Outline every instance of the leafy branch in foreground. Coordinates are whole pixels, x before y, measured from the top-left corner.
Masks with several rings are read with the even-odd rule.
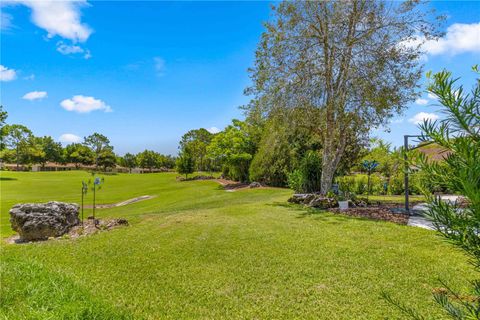
[[[439,121],[426,121],[420,126],[423,132],[422,141],[432,141],[443,149],[444,161],[432,161],[424,156],[419,158],[418,166],[429,178],[429,183],[445,186],[464,197],[464,201],[447,202],[429,193],[425,193],[429,204],[428,209],[428,215],[439,233],[451,243],[465,252],[476,271],[480,271],[480,95],[480,79],[477,78],[471,93],[465,93],[463,87],[455,85],[459,79],[453,79],[450,72],[444,71],[429,77],[433,80],[427,90],[437,97],[439,102],[443,107],[444,118]],[[445,282],[441,281],[443,288],[434,291],[434,299],[444,310],[451,319],[480,319],[480,281],[476,280],[471,282],[473,289],[468,295],[463,295],[450,288]],[[423,319],[417,313],[392,299],[388,294],[384,294],[384,298],[396,306],[406,314],[416,319]],[[478,75],[478,69],[475,65],[474,70]]]

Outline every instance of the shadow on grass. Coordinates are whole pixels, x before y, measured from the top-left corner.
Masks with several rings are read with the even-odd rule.
[[[0,181],[7,181],[18,180],[17,178],[5,177],[0,177]]]
[[[283,202],[274,202],[268,205],[277,207],[281,207],[289,209],[293,211],[298,211],[299,213],[297,219],[309,217],[313,218],[314,220],[326,222],[330,224],[342,224],[340,223],[351,221],[352,219],[373,222],[390,222],[392,221],[387,221],[365,217],[348,215],[349,214],[337,213],[331,212],[327,210],[309,207],[301,204],[295,204]]]
[[[339,221],[346,221],[348,217],[341,215],[336,215],[326,210],[304,206],[305,205],[280,202],[274,202],[268,205],[277,207],[281,207],[289,209],[293,211],[297,211],[299,216],[295,217],[299,219],[301,218],[312,217],[316,220],[320,220],[325,221],[332,223],[339,223]]]

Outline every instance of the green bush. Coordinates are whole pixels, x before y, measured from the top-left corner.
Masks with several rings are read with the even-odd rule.
[[[355,193],[358,194],[366,194],[367,190],[367,177],[364,175],[359,175],[355,176]]]
[[[322,162],[320,157],[317,152],[313,151],[308,151],[303,158],[298,169],[294,170],[293,172],[288,175],[288,186],[297,192],[312,192],[319,191],[320,189],[321,174]]]
[[[301,171],[300,172],[299,168],[288,174],[288,184],[289,188],[290,188],[296,192],[300,193],[303,192],[303,179]]]
[[[345,192],[351,193],[356,191],[356,184],[355,177],[353,176],[344,176],[336,178],[336,181],[339,187],[339,190]]]

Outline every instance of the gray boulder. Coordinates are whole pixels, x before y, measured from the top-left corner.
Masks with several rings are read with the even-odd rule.
[[[252,188],[257,188],[263,186],[258,182],[253,182],[251,183],[250,183],[249,187]]]
[[[51,201],[47,203],[34,203],[18,204],[12,207],[10,211],[10,220],[12,229],[19,233],[21,239],[26,241],[39,240],[44,240],[50,237],[57,237],[62,235],[69,231],[74,226],[80,223],[78,216],[80,207],[76,204]]]
[[[299,204],[303,204],[308,205],[316,196],[316,195],[312,193],[309,193],[305,194],[293,194],[291,198],[288,199],[288,202],[293,203]]]
[[[308,204],[308,206],[323,209],[327,209],[332,208],[338,206],[338,202],[334,198],[330,198],[319,195],[313,198]]]

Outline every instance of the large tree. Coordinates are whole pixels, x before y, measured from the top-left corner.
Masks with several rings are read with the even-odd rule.
[[[49,136],[45,136],[43,137],[36,137],[35,139],[40,146],[42,150],[45,155],[43,164],[48,161],[53,162],[59,163],[63,161],[62,156],[63,158],[63,149],[61,143],[57,142],[55,142],[53,138]]]
[[[180,143],[180,153],[188,152],[191,156],[195,164],[198,171],[207,171],[207,161],[206,157],[207,153],[207,147],[211,141],[213,134],[203,128],[191,130],[182,136]]]
[[[267,24],[256,53],[256,61],[251,73],[253,84],[245,93],[255,96],[249,107],[249,112],[268,116],[274,109],[283,108],[312,107],[321,110],[323,120],[317,123],[318,134],[322,136],[322,165],[321,192],[326,193],[330,188],[334,174],[345,152],[349,136],[367,133],[367,129],[385,124],[396,113],[401,112],[408,102],[417,97],[417,83],[421,75],[421,45],[423,40],[438,36],[435,32],[435,23],[428,19],[431,12],[419,6],[419,1],[409,1],[404,3],[360,0],[347,1],[314,1],[282,2],[275,10],[274,21]]]
[[[91,150],[95,155],[95,164],[98,168],[99,164],[99,158],[101,155],[103,153],[108,149],[113,152],[113,148],[110,144],[110,143],[109,139],[105,136],[101,134],[97,133],[93,133],[93,134],[89,136],[84,138],[84,140],[83,144],[91,149]]]
[[[252,158],[256,151],[255,134],[251,132],[250,127],[247,123],[234,119],[232,121],[232,125],[227,126],[225,130],[215,135],[207,149],[209,158],[223,166],[223,173],[230,178],[241,181],[248,181],[249,177],[249,168]]]
[[[130,153],[126,153],[121,159],[120,161],[121,165],[129,169],[130,174],[131,173],[132,169],[136,167],[137,163],[137,159],[135,155]]]
[[[145,168],[149,169],[150,172],[152,172],[152,169],[158,167],[158,155],[159,154],[154,151],[148,150],[144,150],[144,151],[136,155],[137,162],[140,167],[145,169]]]
[[[8,147],[15,150],[16,165],[18,170],[19,165],[24,157],[25,157],[27,152],[28,142],[32,136],[32,133],[26,126],[15,124],[11,125],[6,125],[3,129],[5,133],[4,142],[6,145]]]
[[[78,143],[73,143],[66,146],[64,150],[64,162],[74,163],[77,168],[81,165],[89,165],[94,164],[95,156],[91,150],[86,146],[82,144]]]

